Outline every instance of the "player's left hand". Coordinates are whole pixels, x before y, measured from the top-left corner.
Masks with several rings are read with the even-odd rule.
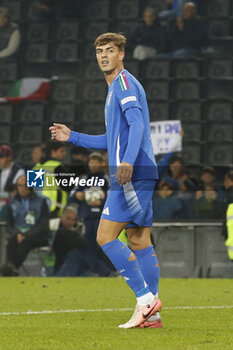
[[[120,185],[124,185],[131,180],[133,172],[133,167],[130,163],[124,162],[118,166],[117,171],[116,177]]]

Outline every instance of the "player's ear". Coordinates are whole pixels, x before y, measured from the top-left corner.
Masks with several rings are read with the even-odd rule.
[[[125,56],[125,52],[124,51],[120,51],[120,61],[123,61]]]

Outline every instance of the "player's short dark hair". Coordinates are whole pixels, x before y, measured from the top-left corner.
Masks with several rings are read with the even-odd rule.
[[[103,160],[103,157],[101,153],[97,152],[94,152],[89,155],[89,160],[93,160],[91,159],[98,160],[100,162],[104,161]]]
[[[111,42],[112,42],[118,47],[120,51],[125,51],[126,43],[127,39],[126,38],[123,34],[119,33],[115,33],[109,32],[107,33],[101,34],[101,35],[97,37],[94,43],[94,45],[95,47],[105,45]]]

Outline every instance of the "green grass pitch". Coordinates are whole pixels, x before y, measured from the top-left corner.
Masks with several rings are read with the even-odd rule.
[[[48,278],[0,278],[0,350],[80,350],[84,349],[107,350],[161,350],[165,349],[174,350],[205,350],[214,349],[218,350],[233,349],[233,280],[215,279],[161,279],[160,286],[160,296],[164,306],[161,314],[164,326],[160,329],[134,329],[126,330],[118,328],[118,324],[125,323],[131,316],[135,303],[135,299],[133,294],[122,279],[112,278],[68,278],[64,279]],[[28,311],[57,311],[57,313],[21,314]],[[81,309],[90,311],[62,312],[66,310],[78,310]],[[127,308],[132,308],[132,310],[121,310]],[[204,305],[203,309],[196,307]],[[106,311],[106,309],[113,309],[113,311]],[[18,311],[19,314],[10,314]],[[220,306],[222,308],[210,308]]]

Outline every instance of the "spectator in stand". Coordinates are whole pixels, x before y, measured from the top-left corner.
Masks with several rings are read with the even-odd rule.
[[[88,159],[89,155],[88,150],[82,147],[72,147],[70,151],[70,161],[71,165],[70,169],[71,173],[75,173],[77,175],[75,176],[85,175],[87,175],[86,174],[88,170]]]
[[[226,173],[224,177],[224,183],[222,187],[221,188],[220,198],[226,203],[226,207],[229,203],[229,198],[231,201],[232,193],[232,185],[233,187],[232,180],[233,182],[232,177],[231,179],[233,173],[232,170]]]
[[[200,181],[199,185],[203,187],[206,185],[210,185],[214,183],[216,179],[216,170],[211,166],[206,166],[202,169],[200,177]]]
[[[166,52],[167,39],[166,36],[166,30],[160,23],[156,13],[154,9],[149,7],[144,10],[143,15],[143,23],[137,26],[128,39],[128,48],[132,53],[134,58],[140,60],[144,60],[148,58],[152,58],[156,57],[157,53],[161,53]]]
[[[5,193],[7,196],[7,193],[14,191],[14,188],[19,177],[20,177],[25,174],[25,170],[22,164],[17,161],[13,161],[13,153],[11,147],[7,145],[4,144],[0,146],[0,192],[1,194]]]
[[[45,199],[36,195],[32,190],[26,186],[26,176],[20,176],[17,181],[17,193],[15,197],[11,199],[8,207],[7,220],[7,230],[10,235],[7,245],[7,263],[1,266],[0,273],[4,276],[15,276],[19,274],[19,269],[25,260],[28,254],[32,249],[43,246],[48,245],[49,219],[49,210]]]
[[[109,270],[100,259],[94,261],[91,255],[89,255],[88,251],[85,247],[85,242],[80,230],[77,226],[77,211],[74,207],[70,205],[65,208],[62,215],[60,219],[59,227],[55,233],[55,237],[54,242],[52,247],[55,253],[55,275],[58,277],[76,276],[93,274],[97,274],[103,276],[107,276],[110,272]]]
[[[171,8],[168,10],[163,11],[159,13],[159,17],[162,19],[174,20],[175,19],[182,16],[182,12],[184,4],[188,2],[193,2],[198,8],[198,4],[199,0],[191,0],[193,1],[187,0],[166,0],[167,3]]]
[[[224,220],[225,208],[224,202],[218,199],[218,191],[216,187],[213,187],[215,186],[211,184],[208,184],[204,185],[204,191],[201,197],[198,195],[194,205],[195,207],[196,219],[201,220]]]
[[[226,247],[227,245],[229,259],[233,262],[233,210],[233,170],[230,170],[225,176],[225,178],[224,183],[228,193],[227,200],[225,204],[225,218],[223,227],[222,231],[222,235],[223,235],[226,241]]]
[[[49,187],[50,186],[45,185],[42,192],[43,196],[47,197],[50,210],[51,214],[51,218],[54,218],[62,214],[63,210],[67,203],[68,193],[70,191],[70,187],[66,186],[62,186],[61,181],[59,186],[56,182],[56,180],[60,181],[66,178],[65,173],[67,172],[63,165],[62,166],[62,161],[66,154],[66,150],[64,144],[56,141],[52,141],[47,144],[46,149],[47,154],[46,157],[46,161],[42,165],[42,167],[45,172],[45,178],[47,178],[49,183],[54,185]],[[56,176],[53,174],[57,174]]]
[[[96,241],[97,231],[104,204],[106,199],[106,195],[108,190],[108,180],[105,175],[103,171],[103,159],[101,153],[95,152],[90,154],[88,163],[89,169],[87,175],[84,177],[87,181],[96,178],[103,181],[104,185],[102,187],[94,186],[93,184],[84,186],[80,186],[80,185],[72,190],[70,200],[79,203],[79,218],[84,219],[85,235],[84,234],[87,249],[94,259],[98,260],[98,256],[105,258],[102,253]]]
[[[179,219],[183,208],[181,200],[175,194],[173,186],[171,182],[165,181],[162,180],[159,184],[159,187],[158,192],[155,193],[155,196],[153,200],[154,212],[154,218],[152,218],[156,221],[165,221]]]
[[[46,150],[46,146],[43,144],[38,144],[40,145],[36,145],[33,149],[31,156],[33,167],[34,170],[37,170],[41,168],[43,161],[44,156],[45,158]]]
[[[9,58],[10,57],[14,57],[20,44],[20,32],[17,24],[11,21],[8,9],[4,7],[0,7],[0,58],[5,59]]]
[[[171,58],[177,58],[195,56],[199,55],[203,53],[208,53],[208,42],[207,29],[205,23],[197,16],[197,12],[195,4],[191,2],[189,2],[184,5],[183,9],[183,13],[182,17],[177,17],[176,22],[171,26],[169,34],[169,41],[170,53],[166,54],[161,54],[160,57]]]
[[[167,177],[171,177],[173,180],[173,184],[174,190],[178,190],[180,188],[180,184],[185,173],[184,163],[183,159],[180,155],[174,154],[170,157],[169,161],[169,166],[168,170],[164,172],[164,176],[163,179],[165,179]]]
[[[66,206],[59,220],[57,230],[52,234],[55,236],[53,241],[52,248],[55,254],[55,262],[54,273],[56,274],[64,263],[69,253],[74,250],[78,249],[82,251],[84,247],[84,243],[80,233],[80,229],[77,228],[77,209],[73,206]]]
[[[204,166],[201,172],[200,179],[197,188],[196,195],[196,199],[200,198],[203,196],[204,192],[206,186],[212,186],[217,187],[215,186],[216,174],[216,170],[211,166]],[[223,193],[222,192],[219,187],[218,190],[219,194]]]
[[[184,174],[180,179],[180,187],[177,195],[180,200],[182,201],[183,205],[183,209],[181,214],[181,218],[185,220],[190,220],[195,218],[194,205],[195,196],[195,192],[197,185],[196,180],[190,176],[190,174],[188,170],[184,170]]]

